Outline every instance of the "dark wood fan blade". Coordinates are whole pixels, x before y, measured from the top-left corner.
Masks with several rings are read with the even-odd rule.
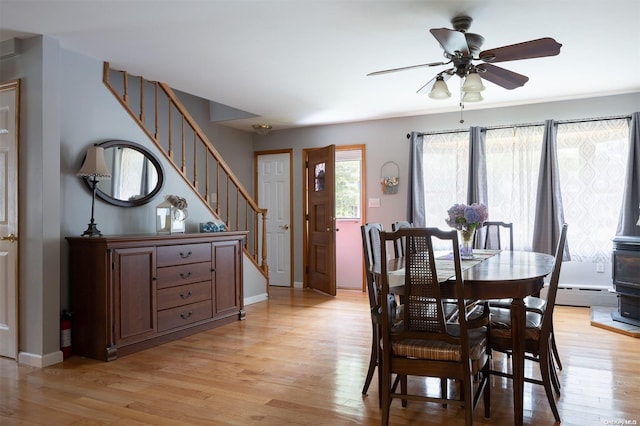
[[[559,54],[562,44],[558,43],[552,38],[548,37],[487,50],[480,52],[479,58],[485,61],[493,63],[541,57],[554,56]]]
[[[477,66],[480,77],[504,88],[510,90],[523,86],[529,79],[528,77],[490,64],[482,64]]]
[[[431,29],[430,32],[436,39],[444,50],[446,52],[451,56],[455,56],[456,52],[460,52],[463,56],[469,56],[469,51],[465,34],[459,31],[443,28],[438,29]]]
[[[401,71],[417,68],[424,67],[430,67],[442,65],[445,65],[451,61],[447,62],[438,62],[422,64],[397,68],[384,70],[368,73],[367,76],[371,76]]]

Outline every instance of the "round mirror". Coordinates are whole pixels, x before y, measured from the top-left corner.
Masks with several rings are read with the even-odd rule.
[[[136,143],[120,140],[110,140],[97,145],[104,148],[104,156],[107,167],[111,174],[111,178],[98,181],[96,195],[106,202],[123,207],[131,207],[143,205],[151,201],[162,188],[164,181],[164,175],[162,167],[157,158],[146,148]],[[91,187],[89,179],[85,177],[85,182]]]

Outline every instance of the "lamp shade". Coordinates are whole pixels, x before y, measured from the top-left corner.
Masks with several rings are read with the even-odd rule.
[[[462,90],[467,93],[472,92],[480,92],[486,89],[485,88],[482,83],[480,76],[475,72],[470,72],[465,79],[465,81],[462,87]]]
[[[483,98],[480,92],[465,92],[463,96],[463,102],[479,102],[483,100]]]
[[[445,99],[450,97],[451,95],[445,82],[442,76],[438,76],[435,81],[431,90],[428,96],[433,99]]]
[[[106,165],[104,157],[104,148],[96,146],[92,146],[88,148],[87,153],[81,168],[77,173],[77,176],[83,177],[106,178],[110,178],[111,175]]]

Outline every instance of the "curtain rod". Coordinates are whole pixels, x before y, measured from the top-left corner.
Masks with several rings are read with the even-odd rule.
[[[632,115],[625,115],[621,116],[615,116],[595,118],[591,118],[567,120],[558,120],[554,122],[557,124],[569,124],[594,121],[600,121],[622,119],[630,119]],[[489,126],[483,128],[486,130],[493,130],[509,128],[515,128],[539,126],[544,125],[544,122],[539,122],[537,123],[528,123],[512,125]],[[447,134],[464,132],[468,132],[470,129],[457,129],[455,130],[435,131],[418,133],[419,136],[432,135]],[[409,140],[411,136],[409,132],[406,136]]]

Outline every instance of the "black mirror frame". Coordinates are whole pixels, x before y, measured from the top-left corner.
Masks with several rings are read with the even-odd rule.
[[[143,197],[132,200],[119,200],[105,193],[97,187],[96,192],[96,196],[108,203],[122,207],[134,207],[143,205],[149,203],[161,190],[164,184],[164,169],[156,156],[145,147],[137,143],[123,140],[110,140],[95,145],[106,149],[114,147],[124,147],[133,149],[139,152],[147,158],[156,169],[158,176],[158,181],[156,187],[148,194]],[[84,177],[84,181],[91,190],[92,188],[90,178]]]

